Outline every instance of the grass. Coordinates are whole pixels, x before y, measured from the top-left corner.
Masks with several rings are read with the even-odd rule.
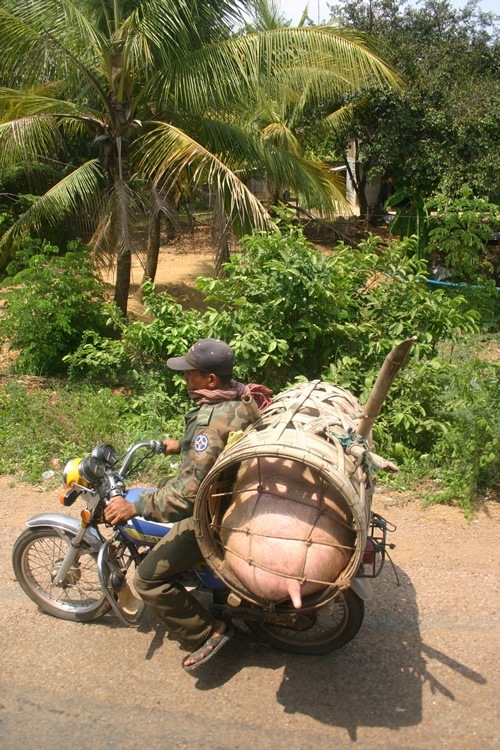
[[[57,482],[68,459],[90,454],[94,445],[102,442],[114,444],[121,456],[128,446],[140,440],[179,436],[182,432],[183,401],[181,397],[175,402],[152,385],[141,394],[126,390],[27,376],[17,377],[0,377],[0,474],[10,474],[30,483],[40,483],[43,472],[52,469],[54,460],[58,465],[53,483]],[[404,488],[424,503],[439,503],[459,506],[469,518],[484,499],[496,500],[500,483],[498,455],[500,448],[500,430],[498,416],[498,395],[500,336],[496,334],[486,337],[469,338],[453,351],[443,351],[442,356],[456,361],[455,375],[445,382],[433,407],[445,428],[427,454],[408,453],[404,458],[399,475],[394,480],[381,474],[380,481],[397,491]],[[154,487],[160,478],[175,471],[174,459],[158,458],[143,467],[135,481]]]
[[[146,439],[159,439],[168,434],[178,434],[181,427],[177,416],[156,412],[145,404],[143,415],[134,409],[133,401],[129,394],[89,385],[72,386],[60,381],[25,377],[20,379],[4,378],[0,381],[0,474],[14,474],[26,482],[39,483],[43,472],[51,469],[55,460],[59,465],[58,474],[70,458],[87,455],[97,443],[112,443],[121,455],[131,443]],[[165,459],[151,463],[147,473],[141,473],[142,478],[153,481],[164,475],[166,470]]]

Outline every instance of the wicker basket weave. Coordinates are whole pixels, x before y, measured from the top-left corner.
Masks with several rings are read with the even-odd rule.
[[[320,501],[318,505],[318,517],[325,514],[352,530],[352,544],[347,553],[347,563],[333,580],[324,580],[306,576],[300,578],[301,585],[307,583],[315,589],[314,596],[306,597],[303,607],[316,606],[335,596],[338,591],[348,587],[360,564],[365,548],[370,515],[372,488],[366,461],[349,455],[350,447],[356,440],[356,425],[361,413],[359,402],[345,389],[319,380],[297,385],[279,394],[242,436],[222,453],[200,487],[195,505],[194,515],[199,543],[204,557],[220,578],[240,597],[262,606],[274,606],[277,602],[261,596],[237,579],[227,560],[229,552],[225,540],[224,518],[239,493],[240,470],[251,462],[256,463],[258,478],[252,491],[269,498],[269,488],[260,476],[260,463],[268,459],[278,459],[272,464],[281,467],[307,467],[307,473],[335,499],[336,509],[333,513]],[[288,487],[285,500],[299,509],[304,497]],[[248,564],[276,574],[276,570],[259,566],[259,560],[245,560]],[[296,577],[283,570],[278,574],[284,578]],[[370,436],[365,443],[367,452],[371,447]],[[303,538],[304,546],[310,545],[308,538]]]

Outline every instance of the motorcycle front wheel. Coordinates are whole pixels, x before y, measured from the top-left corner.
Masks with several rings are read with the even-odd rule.
[[[97,554],[88,546],[83,546],[77,559],[72,565],[62,586],[56,586],[53,582],[68,550],[71,540],[70,535],[66,532],[62,535],[52,528],[26,529],[15,542],[12,559],[13,567],[17,580],[24,591],[44,612],[61,619],[79,622],[86,622],[96,620],[110,610],[110,606],[100,586],[97,564]]]
[[[305,655],[318,655],[327,653],[341,648],[354,638],[362,624],[364,616],[364,601],[351,590],[348,589],[339,593],[331,602],[316,610],[293,613],[282,617],[276,622],[247,622],[248,627],[256,636],[278,650]]]

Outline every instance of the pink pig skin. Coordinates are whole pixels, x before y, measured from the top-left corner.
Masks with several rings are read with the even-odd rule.
[[[225,555],[226,563],[236,577],[254,594],[269,601],[279,601],[289,597],[297,610],[302,606],[302,597],[314,593],[324,587],[327,582],[334,582],[348,563],[353,553],[355,539],[351,515],[344,500],[334,487],[323,482],[311,468],[295,461],[264,457],[242,462],[233,486],[233,502],[222,519],[221,539],[226,549]]]

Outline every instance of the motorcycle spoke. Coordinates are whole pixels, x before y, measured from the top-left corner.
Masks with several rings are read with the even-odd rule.
[[[62,587],[54,585],[53,579],[68,550],[68,543],[63,537],[46,537],[38,539],[32,544],[27,552],[24,565],[26,577],[45,600],[64,607],[80,608],[85,609],[103,600],[95,559],[89,552],[85,551],[69,570],[66,585]]]
[[[346,611],[343,602],[338,602],[333,602],[320,609],[311,621],[311,626],[308,628],[300,629],[293,626],[281,625],[272,625],[272,630],[276,635],[280,635],[286,639],[293,633],[293,640],[297,642],[301,641],[307,643],[313,638],[315,643],[331,637],[332,632],[340,632],[345,625],[346,617]]]

